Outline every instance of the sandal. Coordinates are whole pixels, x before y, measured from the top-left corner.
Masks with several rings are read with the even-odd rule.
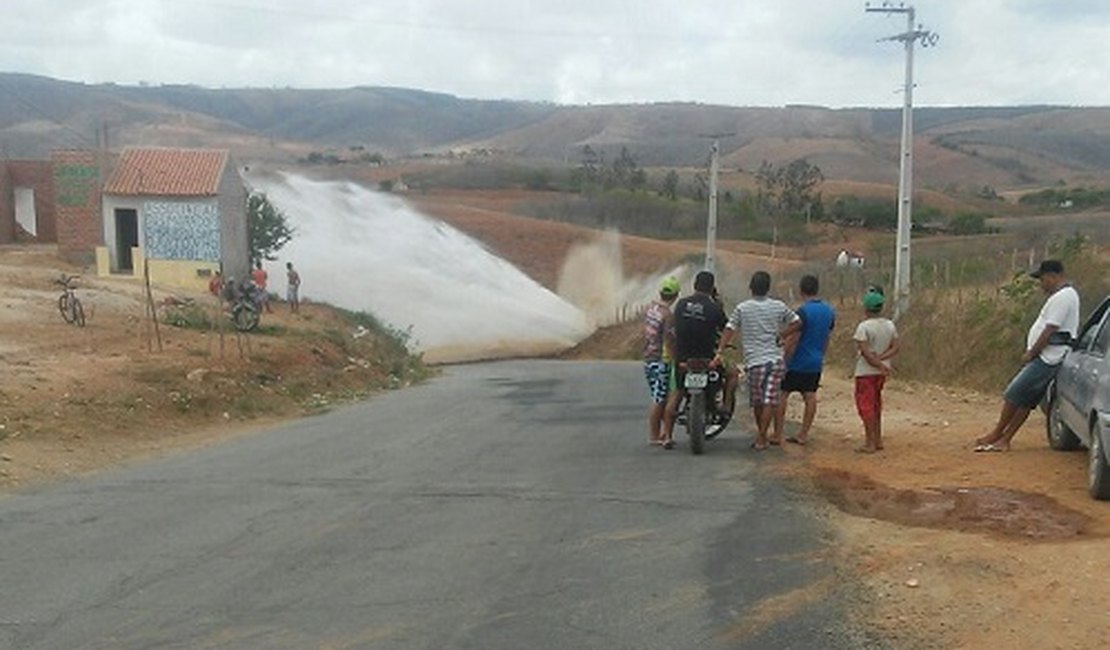
[[[973,448],[973,452],[1006,452],[1010,449],[1003,447],[999,446],[994,443],[989,443],[985,444],[980,444]]]

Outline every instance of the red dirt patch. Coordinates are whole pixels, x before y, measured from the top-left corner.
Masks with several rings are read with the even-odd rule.
[[[1084,533],[1091,521],[1089,516],[1066,507],[1044,495],[996,487],[942,487],[925,490],[901,489],[888,486],[862,475],[841,470],[819,469],[814,479],[819,491],[841,510],[853,515],[873,518],[909,526],[948,529],[969,532],[983,532],[1005,536],[1045,540],[1056,540],[1074,538]]]

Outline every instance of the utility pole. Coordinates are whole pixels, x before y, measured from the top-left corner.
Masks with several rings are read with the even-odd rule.
[[[912,208],[913,90],[913,66],[914,44],[920,39],[923,47],[934,46],[939,39],[938,35],[923,29],[921,25],[915,26],[915,7],[884,2],[879,6],[872,7],[869,3],[865,4],[865,13],[905,14],[907,18],[907,32],[886,38],[879,41],[901,41],[905,46],[905,74],[901,142],[898,205],[898,218],[894,286],[895,306],[893,315],[896,320],[909,308],[911,277],[911,242]]]
[[[713,138],[710,163],[709,199],[705,264],[705,269],[715,274],[715,253],[718,211],[717,204],[718,194],[717,185],[719,154],[719,138],[734,136],[734,131],[729,133],[699,134],[701,138]]]

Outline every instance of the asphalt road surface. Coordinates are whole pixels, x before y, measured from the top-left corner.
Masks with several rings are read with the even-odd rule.
[[[850,648],[874,646],[869,634],[850,623],[847,608],[854,589],[827,560],[828,535],[807,504],[760,466],[780,460],[748,450],[749,432],[732,430],[710,444],[706,456],[693,457],[683,443],[670,453],[645,444],[646,392],[639,363],[518,362],[452,367],[432,382],[214,446],[0,498],[0,648],[71,649],[275,648],[534,649]]]

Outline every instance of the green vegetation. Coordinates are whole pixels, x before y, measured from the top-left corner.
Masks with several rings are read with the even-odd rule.
[[[896,378],[961,386],[985,392],[998,392],[1018,367],[1027,331],[1045,300],[1036,282],[1023,268],[1011,269],[1008,261],[997,260],[992,266],[991,260],[980,257],[961,261],[959,277],[953,272],[946,278],[937,276],[939,266],[934,264],[914,264],[915,291],[911,308],[898,324],[904,345],[896,364]],[[1063,260],[1069,277],[1080,293],[1083,317],[1110,293],[1110,259],[1077,236],[1052,245],[1047,254]],[[845,369],[854,363],[854,347],[850,340],[855,324],[862,316],[854,298],[839,307],[841,317],[830,348],[830,359]],[[1008,279],[1000,283],[994,280],[1008,271]],[[1006,269],[997,268],[997,264],[1007,264]],[[825,283],[834,286],[830,276]]]
[[[185,304],[170,305],[164,308],[162,322],[174,327],[205,331],[212,329],[212,322],[209,313],[210,309],[198,303],[193,302]]]
[[[1062,209],[1083,209],[1110,205],[1110,190],[1098,190],[1079,187],[1068,189],[1047,189],[1023,195],[1019,200],[1019,204],[1041,208]]]
[[[249,254],[252,267],[263,260],[273,260],[277,251],[292,239],[294,231],[288,224],[285,214],[273,205],[262,192],[253,192],[248,196],[247,205],[248,237]]]

